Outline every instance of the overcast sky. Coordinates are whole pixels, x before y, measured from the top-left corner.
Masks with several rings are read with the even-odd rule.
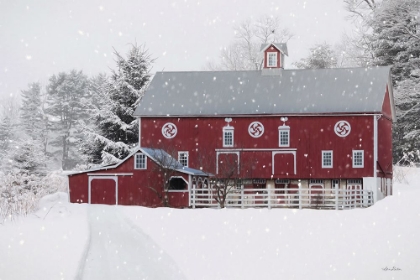
[[[317,43],[327,42],[333,44],[339,41],[343,33],[352,26],[345,20],[346,14],[342,0],[308,0],[304,1],[286,0],[240,0],[193,0],[160,1],[132,0],[0,0],[0,97],[19,94],[21,90],[27,88],[28,83],[39,81],[45,85],[52,74],[73,69],[83,70],[89,76],[102,72],[109,72],[115,65],[112,48],[125,55],[132,43],[145,44],[152,56],[157,58],[152,71],[169,70],[173,71],[202,70],[208,61],[217,61],[220,49],[230,43],[233,38],[233,26],[247,19],[260,17],[264,15],[279,17],[283,25],[291,30],[295,36],[288,42],[289,56],[286,61],[286,67],[308,54],[308,48]]]

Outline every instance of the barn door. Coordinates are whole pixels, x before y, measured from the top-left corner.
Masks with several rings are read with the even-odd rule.
[[[273,174],[279,177],[286,177],[296,174],[296,168],[295,155],[293,151],[289,152],[290,151],[275,151],[274,153],[273,151],[272,166],[273,171],[272,169]]]
[[[89,204],[98,204],[117,205],[117,195],[118,181],[116,176],[89,176]]]

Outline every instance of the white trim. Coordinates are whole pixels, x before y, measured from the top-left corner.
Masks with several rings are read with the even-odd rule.
[[[217,150],[216,155],[216,173],[217,175],[219,170],[218,165],[218,159],[220,154],[236,154],[238,157],[238,175],[240,171],[239,165],[240,167],[240,155],[239,151],[222,151],[218,152]]]
[[[141,146],[141,117],[137,118],[139,119],[139,133],[138,138],[139,136],[138,145],[140,148]]]
[[[88,176],[133,176],[133,173],[87,173]]]
[[[352,150],[352,167],[355,168],[364,168],[364,150]],[[359,153],[357,152],[361,152],[362,160],[361,165],[357,165],[356,167],[355,162],[355,153]]]
[[[321,158],[322,168],[333,168],[333,150],[322,150],[321,153]],[[330,154],[331,156],[331,165],[325,165],[324,160],[324,155],[326,154]]]
[[[376,181],[377,174],[377,170],[378,152],[378,121],[381,116],[380,115],[376,115],[374,117],[373,115],[373,120],[374,124],[373,127],[374,132],[373,137],[373,145],[374,149],[373,154],[374,154],[373,163],[373,176],[375,179]]]
[[[187,189],[185,190],[172,190],[168,189],[168,192],[186,192],[190,191],[188,189],[189,182],[182,176],[171,176],[169,179],[169,183],[173,177],[174,178],[180,178],[186,183],[187,187]],[[169,184],[170,187],[170,182]]]
[[[279,137],[278,140],[279,147],[289,147],[290,145],[290,127],[285,125],[281,125],[283,126],[279,126],[278,129],[279,132],[278,137]],[[287,144],[282,144],[281,141],[281,136],[282,132],[287,132]]]
[[[277,61],[278,63],[278,52],[273,52],[269,51],[271,52],[266,52],[267,56],[266,57],[267,61],[266,66],[268,68],[276,68],[278,64]],[[270,64],[270,55],[274,55],[275,64],[273,65]]]
[[[296,148],[242,148],[240,149],[215,149],[216,152],[224,152],[224,151],[228,152],[245,151],[282,151],[295,151],[298,149]]]
[[[234,127],[230,126],[226,126],[224,127],[223,128],[223,136],[222,134],[223,147],[233,147],[234,145]],[[225,139],[225,133],[228,133],[226,132],[231,132],[232,134],[232,144],[226,144]]]
[[[138,153],[134,154],[134,170],[147,170],[147,155],[144,153]],[[137,160],[136,157],[141,155],[144,156],[144,168],[137,168],[136,164]]]
[[[89,176],[88,179],[89,179],[88,184],[88,204],[91,204],[91,182],[96,179],[111,179],[115,181],[115,189],[116,187],[115,194],[115,205],[118,205],[118,177],[116,176]]]
[[[187,164],[183,166],[189,167],[187,166],[189,166],[189,152],[187,151],[178,151],[178,162],[180,162],[182,164],[180,156],[182,155],[180,154],[186,154],[186,158]]]
[[[297,172],[296,169],[296,151],[288,150],[290,151],[285,150],[283,151],[272,151],[272,174],[274,174],[275,166],[275,160],[274,162],[275,155],[280,154],[293,154],[294,158],[294,172],[295,176]]]
[[[333,112],[322,113],[318,113],[298,114],[288,113],[288,116],[292,116],[299,117],[299,116],[306,117],[320,116],[325,117],[337,117],[342,116],[340,117],[353,116],[370,116],[379,114],[380,112],[369,111],[365,113],[361,112],[355,112],[346,114],[341,112],[337,113]],[[193,115],[188,115],[188,118],[203,117],[213,117],[211,118],[218,117],[222,118],[225,117],[251,117],[249,116],[258,117],[281,117],[285,115],[283,114],[240,114],[235,115],[225,114],[216,115],[212,114],[202,115],[197,114],[197,115],[191,114]],[[155,117],[164,118],[170,118],[187,117],[184,115],[178,115],[174,114],[172,115],[152,115],[142,116],[145,118],[157,118]]]
[[[191,201],[192,197],[191,199],[192,189],[192,176],[190,175],[188,175],[188,181],[189,179],[188,186],[188,194],[189,192],[188,199],[188,206],[191,207]]]

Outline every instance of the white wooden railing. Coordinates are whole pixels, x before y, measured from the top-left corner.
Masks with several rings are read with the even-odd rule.
[[[225,207],[236,207],[243,208],[256,207],[279,208],[293,208],[338,209],[336,210],[366,207],[373,205],[373,196],[371,191],[363,190],[357,190],[329,189],[325,190],[300,188],[302,189],[291,189],[280,192],[279,189],[235,189],[228,192],[225,202]],[[191,191],[191,207],[221,207],[218,201],[219,197],[223,197],[222,191],[215,188],[205,189],[193,189]],[[217,195],[220,191],[220,196]]]

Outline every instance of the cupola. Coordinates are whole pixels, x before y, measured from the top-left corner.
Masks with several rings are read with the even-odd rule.
[[[284,58],[286,54],[288,57],[287,44],[285,43],[270,43],[268,44],[262,44],[261,47],[261,51],[262,51],[264,55],[263,64],[263,69],[284,69]]]

